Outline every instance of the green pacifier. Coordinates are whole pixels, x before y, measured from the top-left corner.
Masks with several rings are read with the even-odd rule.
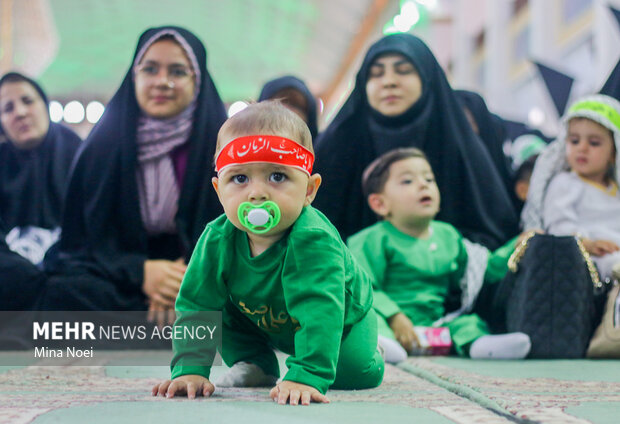
[[[281,214],[278,205],[272,201],[266,201],[259,205],[255,205],[249,202],[244,202],[238,206],[238,218],[241,224],[256,234],[263,234],[276,227],[280,220]]]

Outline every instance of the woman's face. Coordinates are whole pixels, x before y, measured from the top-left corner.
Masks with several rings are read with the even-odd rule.
[[[370,106],[383,115],[390,117],[401,115],[417,102],[422,93],[422,82],[417,70],[411,62],[403,55],[395,53],[379,56],[370,67],[366,87],[366,93]]]
[[[194,98],[195,82],[194,71],[186,54],[181,46],[174,41],[166,39],[155,42],[147,50],[137,68],[135,75],[135,92],[138,104],[144,113],[153,118],[162,119],[175,117],[188,107]]]
[[[0,88],[0,122],[8,138],[17,148],[26,150],[36,147],[43,139],[47,133],[50,124],[48,109],[45,103],[35,88],[29,83],[25,81],[18,81],[14,82],[5,82]]]

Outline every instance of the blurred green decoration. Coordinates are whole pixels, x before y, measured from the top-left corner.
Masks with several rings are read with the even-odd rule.
[[[405,33],[409,32],[413,29],[419,29],[427,25],[429,21],[429,10],[426,4],[412,0],[400,0],[400,12],[386,23],[383,28],[383,34],[386,35],[398,33]]]
[[[49,2],[59,39],[58,52],[54,60],[39,78],[52,98],[58,95],[107,99],[115,92],[129,68],[139,34],[151,26],[176,25],[187,28],[203,41],[207,50],[207,65],[223,101],[228,102],[256,95],[262,83],[282,73],[301,74],[305,64],[303,54],[309,47],[319,14],[318,6],[313,2],[290,0],[273,0],[264,3],[253,0],[220,1],[214,0],[184,0],[181,6],[169,1],[170,7],[154,7],[150,0],[112,0],[83,2],[83,0],[56,0]]]

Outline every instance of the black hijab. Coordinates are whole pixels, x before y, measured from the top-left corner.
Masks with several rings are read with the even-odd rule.
[[[469,110],[478,128],[479,136],[491,157],[492,161],[500,175],[505,186],[514,204],[517,205],[517,199],[514,193],[514,181],[509,159],[504,152],[503,147],[506,140],[504,128],[501,119],[490,112],[482,96],[475,92],[464,90],[454,90],[454,91],[462,105]]]
[[[224,106],[206,68],[206,51],[201,41],[194,34],[182,28],[169,26],[149,29],[141,35],[128,71],[120,87],[107,106],[105,112],[85,142],[77,160],[70,181],[60,243],[59,262],[53,261],[53,266],[85,268],[126,288],[129,283],[135,290],[142,286],[144,261],[149,258],[149,239],[142,223],[136,175],[137,163],[136,131],[140,111],[135,94],[133,75],[135,56],[146,42],[162,30],[173,30],[187,41],[197,60],[201,75],[200,90],[196,102],[192,130],[187,143],[189,149],[186,169],[175,219],[179,242],[186,260],[190,258],[194,246],[207,223],[223,212],[211,183],[217,132],[226,118]]]
[[[451,223],[468,238],[492,248],[497,247],[517,232],[517,217],[507,192],[489,154],[480,140],[473,132],[440,66],[429,48],[418,38],[409,34],[395,34],[384,37],[371,46],[357,75],[355,88],[336,117],[317,142],[315,170],[323,176],[323,182],[315,201],[315,206],[326,214],[344,238],[375,222],[376,218],[369,208],[361,190],[361,178],[364,168],[381,153],[395,147],[417,147],[424,150],[434,171],[442,198],[442,207],[436,219]],[[369,107],[366,95],[366,83],[370,67],[377,57],[387,53],[400,53],[414,64],[422,80],[422,96],[410,109],[399,116],[391,118],[380,115]]]
[[[308,126],[312,136],[313,141],[316,142],[316,138],[318,134],[318,129],[317,110],[316,99],[302,80],[294,76],[285,76],[271,80],[266,83],[262,89],[258,101],[273,99],[276,93],[281,90],[288,88],[294,89],[302,94],[306,100],[306,113],[308,120]]]
[[[70,129],[51,121],[48,130],[42,141],[34,148],[27,150],[17,148],[6,135],[7,140],[0,144],[0,220],[4,228],[0,228],[5,233],[16,227],[34,226],[49,229],[60,226],[64,192],[68,181],[71,164],[81,142],[80,137]],[[46,105],[48,105],[47,97],[40,86],[30,78],[15,72],[9,72],[0,79],[0,88],[4,83],[24,81],[33,86],[39,94]],[[0,124],[0,134],[4,132]]]

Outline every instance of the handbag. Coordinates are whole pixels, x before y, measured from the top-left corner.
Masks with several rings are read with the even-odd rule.
[[[609,293],[601,322],[597,328],[590,342],[586,355],[589,358],[620,358],[620,286],[617,282]]]
[[[495,307],[503,308],[506,320],[505,327],[508,332],[524,332],[531,338],[531,348],[528,358],[583,358],[597,321],[596,299],[604,289],[595,266],[580,240],[572,236],[557,236],[536,233],[531,231],[517,247],[508,261],[509,272],[498,288],[495,299]]]

